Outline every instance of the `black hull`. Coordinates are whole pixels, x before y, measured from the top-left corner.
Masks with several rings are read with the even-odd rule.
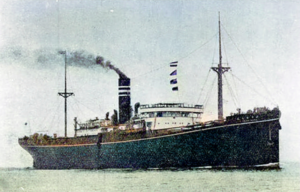
[[[213,167],[227,167],[246,168],[264,164],[279,163],[279,131],[281,127],[278,119],[273,119],[261,121],[211,127],[152,138],[146,138],[137,140],[97,144],[76,145],[62,146],[38,146],[28,145],[20,141],[20,145],[31,154],[34,160],[34,167],[38,169],[90,169],[113,168],[159,168],[174,167],[181,168],[210,166]]]

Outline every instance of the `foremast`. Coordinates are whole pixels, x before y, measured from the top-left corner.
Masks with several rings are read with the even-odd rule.
[[[58,94],[63,97],[64,97],[65,106],[64,110],[65,116],[65,137],[67,137],[67,99],[70,95],[71,96],[75,94],[71,92],[67,92],[67,55],[66,51],[61,51],[58,53],[66,55],[65,56],[65,87],[64,92],[59,92]]]
[[[223,67],[222,64],[222,58],[221,41],[221,31],[220,16],[220,12],[219,15],[219,22],[218,20],[219,27],[219,62],[218,67],[212,67],[210,68],[218,74],[218,120],[220,121],[224,121],[223,114],[223,100],[222,81],[222,77],[223,73],[227,72],[230,68],[231,67]]]

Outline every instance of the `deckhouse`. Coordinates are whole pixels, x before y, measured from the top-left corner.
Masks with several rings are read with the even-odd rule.
[[[152,130],[165,129],[175,127],[179,127],[193,125],[199,123],[201,119],[201,115],[203,112],[203,105],[190,105],[182,103],[159,103],[155,104],[144,104],[139,107],[139,117],[145,120],[147,130]]]

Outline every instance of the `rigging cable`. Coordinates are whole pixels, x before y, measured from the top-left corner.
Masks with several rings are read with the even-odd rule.
[[[214,86],[215,82],[217,78],[217,77],[216,75],[211,85],[211,88],[208,93],[206,99],[205,97],[205,102],[204,100],[203,104],[205,107],[211,97],[212,90]]]
[[[216,48],[218,44],[217,42],[215,45],[215,48],[212,50],[214,50],[212,59],[212,63],[210,68],[205,79],[205,81],[201,89],[200,90],[199,96],[197,100],[197,103],[199,103],[199,101],[200,101],[202,97],[202,93],[204,90],[204,88],[207,82],[209,75],[211,71],[211,67],[212,67],[214,63],[214,59],[216,52]],[[215,36],[214,34],[214,37],[217,37],[217,33],[218,34],[217,32]]]
[[[228,89],[233,99],[234,104],[236,108],[240,107],[240,103],[238,99],[237,95],[233,90],[231,86],[232,85],[230,85],[225,73],[224,72],[224,77],[228,86]],[[229,63],[226,49],[225,44],[226,43],[222,43],[223,47],[223,51],[226,59],[226,63],[225,63],[229,68]],[[236,87],[235,85],[235,90],[237,90]],[[222,40],[224,39],[223,37]],[[223,25],[222,26],[223,28]],[[231,70],[230,71],[231,73]]]
[[[217,33],[214,35],[207,41],[197,48],[190,52],[186,55],[178,59],[178,61],[180,61],[186,58],[195,52],[199,49],[201,48],[208,43],[215,37],[219,34]]]
[[[49,116],[55,113],[54,112],[52,109],[49,114],[48,112],[47,114],[39,124],[38,122],[38,127],[42,129],[44,128],[41,126],[45,125],[45,122],[48,121],[48,117],[51,117]],[[59,102],[59,105],[57,107],[55,112],[58,111],[59,107],[61,106],[61,102]],[[55,115],[53,115],[53,117],[50,124],[51,125],[54,119]],[[59,98],[58,96],[57,98]],[[40,129],[39,131],[41,131]]]
[[[218,33],[216,33],[216,34],[211,37],[213,38],[211,38],[207,41],[202,44],[198,47],[184,56],[178,59],[177,61],[181,61],[189,56],[196,51],[201,48],[212,40]],[[132,79],[138,78],[138,77],[146,75],[158,70],[164,68],[169,67],[168,65],[162,64],[164,65],[160,67],[147,72],[136,76],[131,78]]]
[[[216,52],[216,48],[218,43],[216,43],[215,46],[216,47],[212,50],[214,50],[212,59],[212,63],[210,68],[205,79],[205,81],[201,89],[200,90],[199,96],[197,100],[197,103],[199,103],[199,101],[200,101],[202,97],[202,93],[204,90],[204,88],[208,79],[209,75],[211,71],[211,67],[212,67],[214,63],[214,59]],[[217,35],[213,36],[216,37],[217,37]]]
[[[203,91],[209,76],[211,69],[210,69],[207,74],[205,81],[201,89],[200,90],[199,96],[197,100],[197,103],[199,103],[199,102],[202,98],[202,93]]]
[[[74,97],[74,100],[79,104],[80,104],[90,111],[97,114],[97,112],[96,112],[85,105],[81,103]],[[79,107],[77,108],[81,109]],[[80,111],[81,111],[82,110],[80,110]]]
[[[78,106],[76,102],[73,103],[73,105],[72,103],[70,107],[73,112],[75,117],[77,116],[75,116],[77,111],[75,107],[77,107]],[[78,111],[80,111],[79,109]]]
[[[53,115],[53,117],[51,121],[50,126],[54,126],[53,127],[57,126],[58,128],[58,122],[59,122],[57,119],[55,123],[55,119],[60,117],[60,115],[58,115],[58,117],[55,115]],[[55,114],[59,114],[59,109],[62,103],[63,102],[58,102],[60,104],[58,104],[55,112],[57,113]],[[58,96],[57,98],[59,98]]]
[[[237,90],[236,82],[234,78],[231,70],[230,69],[229,74],[230,74],[233,81],[235,93],[236,93],[236,97],[239,98],[239,96]],[[238,104],[240,106],[241,106],[239,101],[237,98]]]
[[[273,102],[276,103],[277,103],[270,93],[266,86],[264,84],[259,76],[247,61],[246,59],[240,50],[237,45],[233,40],[229,34],[224,26],[222,24],[222,26],[229,37],[234,44],[241,55],[245,62],[252,71],[256,76],[257,78],[263,86],[269,95],[272,100],[272,104]]]
[[[225,56],[226,60],[227,63],[223,63],[226,64],[229,68],[229,65],[227,53],[225,46],[225,43],[222,42],[222,44],[223,48],[223,52]],[[222,38],[222,41],[223,41],[224,38]]]
[[[219,36],[214,36],[216,37],[216,41],[215,46],[213,50],[212,64],[210,68],[213,67],[215,55],[216,55],[216,52],[218,44],[218,38],[217,37]]]
[[[240,79],[236,76],[232,74],[233,76],[234,77],[240,81],[249,88],[251,89],[259,95],[264,98],[268,101],[269,101],[273,104],[276,105],[274,102],[269,100],[270,99],[261,94],[253,88]]]
[[[233,91],[233,90],[230,85],[228,80],[227,79],[226,75],[224,74],[225,79],[228,86],[229,91],[233,99],[234,104],[236,108],[240,107],[239,101],[238,100]]]

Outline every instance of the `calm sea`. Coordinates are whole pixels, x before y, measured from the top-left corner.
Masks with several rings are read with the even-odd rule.
[[[117,191],[180,191],[272,191],[276,191],[280,192],[285,191],[300,191],[300,163],[281,163],[282,170],[212,170],[207,169],[195,170],[130,170],[126,169],[92,170],[36,170],[32,168],[0,168],[0,191],[6,192],[13,191],[65,191],[73,192],[78,191],[106,191],[110,192]]]

